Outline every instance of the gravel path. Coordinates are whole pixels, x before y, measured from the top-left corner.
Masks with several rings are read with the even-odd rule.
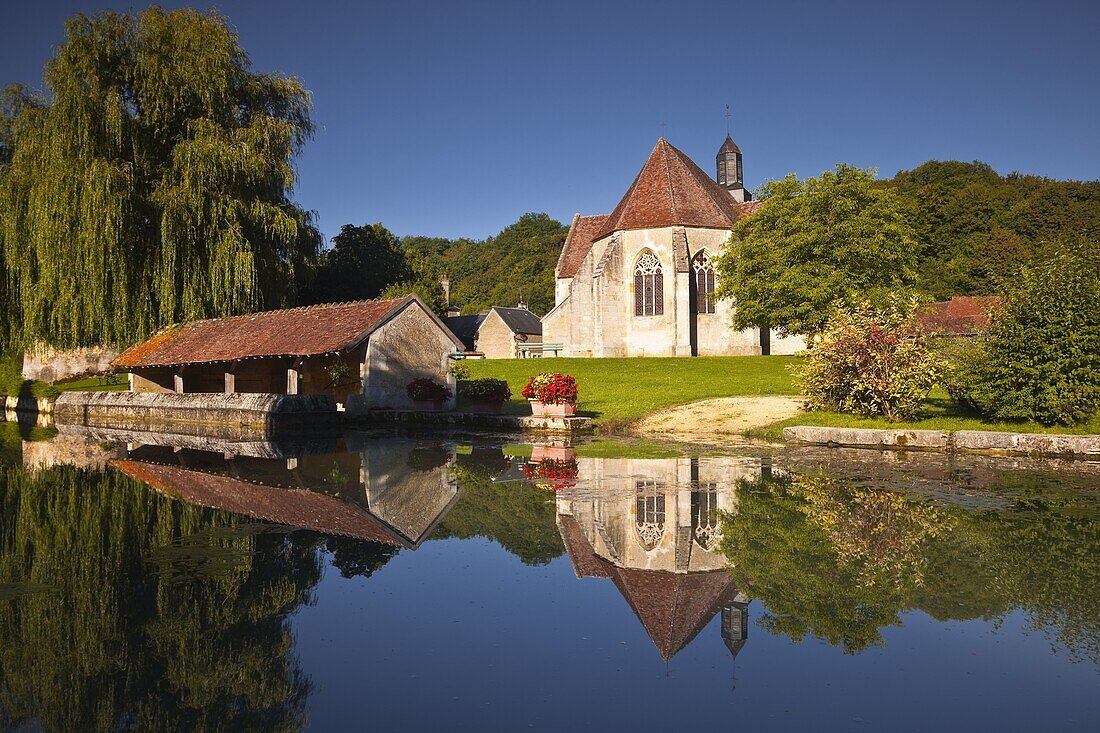
[[[646,416],[632,426],[631,432],[637,435],[657,439],[716,446],[743,445],[749,442],[743,435],[746,430],[764,426],[793,416],[801,411],[802,397],[760,396],[756,397],[735,397],[706,400],[664,409]]]

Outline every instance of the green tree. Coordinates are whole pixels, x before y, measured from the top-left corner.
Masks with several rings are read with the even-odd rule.
[[[425,257],[436,277],[435,286],[438,290],[438,275],[447,273],[451,281],[451,301],[462,309],[463,313],[472,314],[493,306],[515,306],[523,300],[534,313],[544,314],[554,306],[554,268],[569,228],[544,213],[528,213],[496,235],[480,241],[465,239],[452,240],[423,237],[405,237],[402,241],[407,250],[413,250]]]
[[[784,334],[814,335],[822,330],[837,305],[863,300],[880,305],[891,295],[914,284],[917,244],[903,201],[895,193],[875,185],[874,172],[838,163],[834,171],[826,171],[819,177],[800,181],[792,174],[764,186],[765,201],[756,213],[737,222],[726,252],[717,260],[720,277],[718,297],[734,299],[736,328],[771,326]]]
[[[1052,243],[1010,283],[1003,309],[996,313],[984,344],[974,348],[953,377],[953,395],[983,412],[1002,418],[1035,420],[1044,424],[1069,424],[1086,420],[1100,409],[1100,247],[1094,242],[1079,238]]]
[[[416,250],[407,249],[404,254],[408,277],[389,286],[382,293],[383,297],[390,298],[413,294],[417,295],[437,314],[442,315],[446,307],[442,291],[441,276],[430,259]]]
[[[298,80],[255,71],[223,16],[186,9],[168,12],[154,6],[136,16],[111,12],[71,18],[66,24],[66,39],[44,70],[49,103],[21,103],[8,123],[10,160],[0,171],[0,279],[7,284],[0,307],[5,316],[0,345],[39,340],[61,346],[103,343],[127,344],[171,322],[254,311],[294,302],[296,273],[317,253],[321,239],[308,214],[289,199],[295,179],[293,160],[313,131],[310,95]]]
[[[306,303],[341,302],[376,298],[390,285],[409,279],[413,273],[406,260],[405,253],[396,237],[380,223],[360,226],[348,224],[341,227],[340,233],[333,238],[333,247],[321,254],[314,280],[301,299]]]

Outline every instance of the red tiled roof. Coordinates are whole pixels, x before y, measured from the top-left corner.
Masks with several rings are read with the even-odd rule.
[[[578,523],[572,516],[564,515],[558,515],[558,527],[577,578],[592,577],[608,578],[612,577],[614,566],[596,555]]]
[[[736,208],[741,216],[749,216],[753,214],[764,204],[765,200],[752,200],[736,204]]]
[[[288,526],[398,546],[403,544],[374,517],[334,497],[308,490],[263,486],[227,476],[178,467],[131,460],[111,460],[111,465],[131,477],[148,484],[157,490],[180,498],[188,503],[225,510]]]
[[[610,577],[635,613],[663,659],[668,660],[689,644],[725,604],[734,598],[738,591],[732,574],[724,570],[690,573],[673,573],[664,571],[622,568],[597,555],[575,519],[566,515],[557,515],[558,527],[577,577]]]
[[[956,296],[947,301],[932,303],[922,308],[917,314],[915,320],[920,329],[930,333],[940,333],[956,335],[972,335],[985,332],[989,328],[992,312],[1000,305],[1000,298],[996,296]]]
[[[401,298],[328,304],[264,312],[248,315],[197,321],[165,329],[148,340],[125,351],[111,363],[117,367],[160,366],[226,361],[263,356],[307,356],[336,352],[362,339],[391,313],[405,305],[412,297],[406,296]]]
[[[664,571],[631,569],[615,567],[615,576],[613,580],[638,617],[663,659],[667,661],[689,644],[718,612],[723,604],[732,600],[737,594],[736,584],[731,573],[723,570],[692,573],[673,573]]]
[[[737,203],[730,194],[706,174],[685,154],[661,138],[656,145],[636,179],[595,237],[596,240],[616,231],[673,226],[686,226],[721,229],[730,229],[738,216]]]
[[[557,265],[557,278],[570,278],[575,276],[585,257],[591,249],[597,232],[603,227],[607,219],[607,215],[598,215],[582,216],[578,214],[574,216],[570,229]]]

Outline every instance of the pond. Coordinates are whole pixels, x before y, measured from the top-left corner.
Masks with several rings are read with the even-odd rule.
[[[628,445],[524,445],[512,437],[432,437],[362,432],[252,442],[63,429],[55,436],[6,433],[0,448],[0,729],[56,731],[239,731],[422,730],[669,731],[683,728],[824,731],[1094,731],[1100,718],[1100,465],[808,450],[736,455],[695,455]]]

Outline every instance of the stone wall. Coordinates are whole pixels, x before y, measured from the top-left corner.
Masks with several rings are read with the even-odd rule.
[[[22,372],[25,379],[53,382],[72,377],[98,373],[109,369],[111,361],[119,355],[119,350],[108,347],[94,347],[66,350],[55,349],[39,345],[24,355]]]
[[[336,405],[331,396],[309,395],[243,394],[200,393],[194,394],[118,392],[65,392],[53,404],[53,417],[56,422],[107,426],[123,424],[132,428],[153,427],[165,424],[223,425],[269,428],[276,422],[289,423],[308,418],[336,417]]]
[[[362,412],[374,408],[411,409],[414,405],[407,393],[407,383],[418,378],[430,378],[447,384],[455,392],[455,379],[449,374],[450,362],[448,355],[456,351],[456,345],[448,333],[423,308],[418,302],[413,302],[400,313],[371,334],[366,350],[362,370],[364,377],[363,394],[350,396],[345,407],[349,413]],[[453,410],[454,397],[445,406]]]

